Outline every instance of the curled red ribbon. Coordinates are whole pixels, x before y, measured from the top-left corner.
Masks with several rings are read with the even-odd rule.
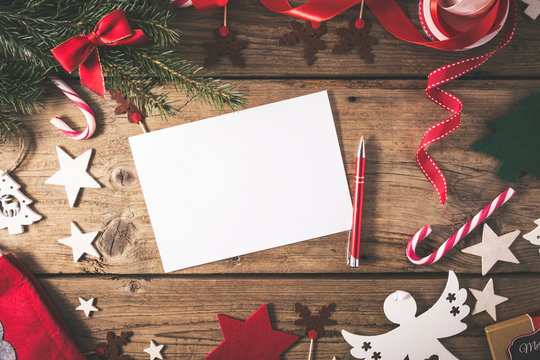
[[[126,15],[121,8],[108,14],[99,21],[92,32],[88,35],[77,35],[69,39],[50,51],[64,69],[70,73],[78,67],[80,75],[81,82],[86,86],[101,96],[104,96],[104,83],[101,65],[97,46],[104,46],[133,45],[144,45],[151,42],[141,30],[132,30],[128,22]]]
[[[367,5],[378,20],[391,34],[405,41],[443,50],[461,50],[479,45],[489,36],[494,36],[506,20],[503,36],[499,44],[494,50],[482,55],[466,59],[438,68],[429,74],[425,93],[429,99],[452,113],[450,117],[432,126],[426,131],[416,155],[417,164],[436,190],[441,204],[444,205],[447,197],[446,179],[440,169],[427,152],[427,146],[442,139],[460,126],[462,103],[457,97],[440,88],[441,85],[466,74],[480,66],[485,62],[498,50],[505,46],[513,37],[517,23],[516,0],[496,0],[484,11],[475,13],[469,28],[463,31],[453,27],[442,16],[437,0],[429,0],[429,14],[435,26],[447,39],[437,40],[425,22],[423,4],[425,0],[420,0],[420,18],[427,35],[435,41],[426,40],[404,13],[394,0],[365,0]],[[287,0],[260,0],[264,5],[272,11],[312,21],[324,22],[363,0],[311,0],[293,9]]]

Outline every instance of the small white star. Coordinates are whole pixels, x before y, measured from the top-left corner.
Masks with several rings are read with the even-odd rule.
[[[488,282],[482,291],[474,289],[469,289],[477,301],[472,312],[473,315],[481,312],[486,311],[496,322],[496,306],[508,300],[507,297],[500,296],[495,294],[494,291],[493,279],[490,278]]]
[[[161,352],[164,345],[162,345],[156,346],[152,339],[150,342],[150,347],[143,350],[145,352],[150,355],[150,360],[159,359],[163,359]]]
[[[60,147],[56,147],[57,151],[57,154],[61,169],[45,181],[46,184],[58,185],[65,186],[70,207],[73,207],[81,188],[101,188],[100,184],[86,172],[91,155],[93,150],[91,149],[74,159],[64,152]]]
[[[519,263],[519,260],[514,255],[509,248],[519,235],[520,231],[518,230],[499,236],[485,223],[482,236],[482,242],[462,250],[462,252],[482,257],[482,275],[485,275],[495,264],[498,260],[514,263]]]
[[[82,233],[78,227],[71,221],[71,232],[72,236],[70,237],[58,240],[62,244],[71,247],[73,251],[74,262],[76,262],[86,253],[94,256],[99,258],[101,256],[93,246],[92,243],[98,232],[86,233]]]
[[[76,310],[80,310],[85,312],[86,317],[90,317],[91,312],[95,312],[100,310],[93,305],[94,301],[94,297],[88,300],[84,300],[84,299],[79,297],[79,300],[81,305],[76,308]]]

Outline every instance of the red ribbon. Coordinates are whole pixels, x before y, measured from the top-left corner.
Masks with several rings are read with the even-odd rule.
[[[439,87],[439,86],[468,73],[483,64],[498,50],[505,46],[513,37],[517,23],[516,0],[496,0],[489,9],[476,17],[471,27],[465,31],[460,31],[447,24],[440,15],[437,0],[430,0],[430,13],[437,28],[449,38],[445,40],[427,41],[403,12],[394,0],[365,0],[367,5],[378,20],[387,30],[395,36],[405,41],[443,50],[462,50],[476,43],[499,28],[505,17],[508,9],[508,17],[500,43],[495,50],[479,56],[466,59],[438,68],[429,74],[425,93],[433,102],[451,112],[452,116],[430,127],[425,134],[416,155],[416,162],[436,190],[442,205],[446,202],[447,190],[446,180],[440,169],[427,152],[427,146],[442,139],[460,126],[462,103],[458,98]],[[311,0],[293,9],[287,0],[260,0],[264,5],[272,11],[312,21],[322,22],[339,14],[363,0]],[[423,22],[422,5],[422,0],[420,0],[420,17]],[[424,23],[423,25],[430,37],[434,37]]]
[[[126,15],[121,8],[108,14],[99,21],[92,32],[88,35],[77,35],[69,39],[50,51],[64,69],[70,73],[79,67],[80,79],[83,84],[101,96],[104,96],[104,83],[101,65],[97,46],[104,46],[133,45],[144,45],[151,42],[141,30],[132,30],[128,22]]]
[[[193,5],[197,10],[201,11],[205,11],[220,7],[223,7],[227,5],[229,0],[192,0]]]

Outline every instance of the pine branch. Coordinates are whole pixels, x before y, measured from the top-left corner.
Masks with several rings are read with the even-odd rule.
[[[49,51],[72,36],[90,33],[98,21],[106,15],[120,7],[124,10],[133,28],[142,30],[154,43],[148,47],[99,47],[107,87],[134,98],[137,107],[143,105],[148,114],[158,113],[162,116],[171,116],[182,108],[169,100],[169,94],[156,90],[162,85],[169,84],[188,98],[196,98],[221,110],[228,106],[234,110],[244,105],[244,97],[235,90],[235,86],[201,74],[201,68],[191,64],[166,49],[179,43],[180,34],[166,25],[173,17],[168,0],[89,0],[85,1],[71,0],[14,0],[0,3],[0,58],[3,62],[0,66],[0,143],[8,136],[15,135],[18,123],[16,114],[33,114],[38,110],[48,85],[47,74],[64,72]]]
[[[136,47],[125,48],[123,53],[118,53],[113,49],[111,49],[111,54],[104,53],[102,57],[102,62],[111,65],[121,59],[121,63],[136,70],[135,72],[142,70],[146,74],[150,74],[158,79],[158,83],[163,83],[172,84],[176,90],[182,92],[188,97],[196,96],[201,102],[213,105],[222,111],[226,105],[234,110],[244,106],[245,101],[242,95],[235,91],[236,84],[226,84],[218,79],[213,79],[203,75],[199,74],[202,68],[191,64],[184,60],[179,59],[170,51],[163,51],[155,48],[142,50]]]

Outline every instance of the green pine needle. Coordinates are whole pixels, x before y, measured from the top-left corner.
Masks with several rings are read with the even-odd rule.
[[[236,84],[227,84],[202,74],[201,68],[186,61],[166,49],[176,45],[180,40],[180,34],[167,25],[174,15],[167,0],[89,0],[82,2],[78,0],[14,0],[7,3],[0,3],[0,89],[0,144],[9,136],[16,136],[20,123],[16,115],[35,114],[39,109],[46,89],[49,85],[48,74],[66,74],[49,50],[77,34],[88,34],[102,17],[119,8],[124,10],[133,28],[142,30],[152,41],[152,45],[144,47],[136,46],[99,47],[106,88],[119,91],[133,99],[138,107],[144,107],[148,114],[157,113],[164,117],[176,114],[182,108],[169,99],[169,94],[156,90],[167,83],[188,98],[195,98],[220,110],[227,107],[236,110],[245,105],[244,96],[235,90]]]

